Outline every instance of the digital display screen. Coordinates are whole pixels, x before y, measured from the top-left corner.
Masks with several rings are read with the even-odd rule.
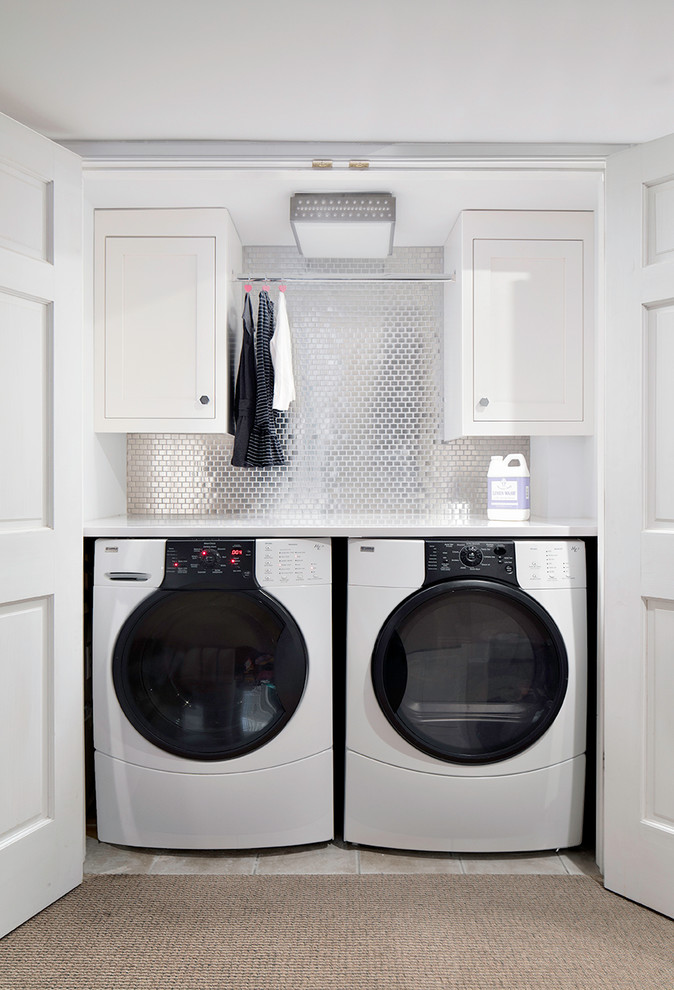
[[[243,554],[243,550],[240,548],[233,548],[231,552],[232,557],[234,557],[239,556]]]

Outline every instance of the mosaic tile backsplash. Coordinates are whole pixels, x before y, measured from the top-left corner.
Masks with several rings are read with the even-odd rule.
[[[486,513],[486,475],[491,455],[517,451],[529,458],[529,437],[464,438],[448,442],[442,441],[443,365],[443,283],[289,283],[286,294],[291,329],[296,398],[287,412],[275,413],[277,430],[285,455],[285,464],[269,468],[231,467],[233,438],[221,434],[129,434],[127,441],[127,512],[132,515],[173,515],[222,516],[269,523],[308,525],[350,524],[368,520],[379,525],[439,523]],[[310,274],[369,275],[387,273],[442,273],[443,248],[399,248],[385,260],[304,260],[295,248],[249,247],[244,250],[244,273],[290,277]],[[232,378],[236,372],[238,353],[232,353]],[[269,294],[275,303],[278,289],[272,284]],[[257,293],[254,282],[253,309],[257,315]]]

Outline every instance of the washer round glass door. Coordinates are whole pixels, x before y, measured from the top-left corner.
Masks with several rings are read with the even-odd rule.
[[[167,752],[197,760],[219,760],[240,756],[264,745],[282,730],[300,703],[307,677],[308,660],[305,642],[296,622],[282,606],[263,592],[206,590],[159,591],[140,604],[121,629],[113,654],[113,680],[117,698],[128,720],[146,739]]]
[[[416,748],[446,762],[465,764],[491,763],[511,757],[532,745],[550,727],[562,704],[568,683],[568,659],[560,632],[551,617],[535,600],[517,588],[477,579],[443,583],[417,591],[391,614],[377,638],[372,661],[372,680],[379,706],[397,732]]]

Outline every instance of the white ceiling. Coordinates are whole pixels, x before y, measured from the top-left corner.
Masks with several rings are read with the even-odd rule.
[[[0,110],[55,140],[195,140],[254,141],[634,143],[674,132],[674,3],[670,0],[423,0],[237,0],[0,0]]]
[[[531,209],[596,210],[602,189],[602,171],[591,167],[572,169],[427,169],[369,169],[363,172],[343,168],[325,171],[306,168],[240,169],[233,168],[181,169],[111,169],[95,167],[86,171],[85,194],[92,207],[118,208],[183,207],[202,205],[227,207],[243,244],[287,246],[295,244],[289,221],[290,197],[296,192],[388,191],[396,197],[395,247],[444,245],[461,209]]]

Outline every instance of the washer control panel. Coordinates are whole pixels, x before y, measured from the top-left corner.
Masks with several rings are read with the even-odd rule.
[[[500,580],[513,584],[517,584],[515,549],[513,541],[453,540],[426,540],[425,545],[425,561],[426,585],[453,578],[480,577]]]
[[[200,540],[184,539],[167,539],[166,544],[165,573],[162,587],[174,589],[192,586],[232,589],[244,589],[256,587],[255,575],[255,540],[234,540],[213,538]]]
[[[279,587],[291,585],[329,584],[331,580],[331,545],[329,540],[299,538],[295,539],[258,539],[257,546],[256,577],[261,587]]]
[[[292,585],[331,584],[331,545],[328,539],[251,539],[237,540],[216,538],[186,539],[166,540],[164,588],[175,589],[190,587],[241,590],[263,587],[279,587]]]

